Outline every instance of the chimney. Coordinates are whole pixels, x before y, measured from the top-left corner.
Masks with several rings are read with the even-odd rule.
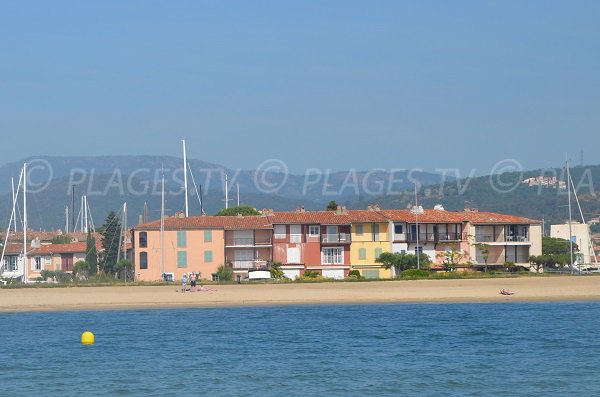
[[[260,211],[260,213],[264,216],[273,216],[274,214],[274,213],[273,209],[265,208]]]
[[[305,208],[303,206],[301,207],[296,208],[296,212],[299,213],[303,213],[305,212]]]
[[[373,204],[368,206],[368,210],[373,211],[380,211],[381,209],[379,205],[377,204]]]
[[[445,209],[443,205],[441,204],[437,204],[434,206],[434,210],[439,211],[445,211]]]

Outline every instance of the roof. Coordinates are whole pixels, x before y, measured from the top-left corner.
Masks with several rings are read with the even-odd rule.
[[[348,225],[361,222],[386,222],[390,221],[403,222],[415,222],[417,217],[415,213],[407,209],[401,209],[379,210],[370,209],[368,210],[328,211],[294,211],[270,212],[266,215],[248,216],[211,216],[169,217],[164,219],[165,230],[182,230],[212,228],[228,230],[257,229],[271,229],[274,224],[310,224],[333,225]],[[454,212],[442,210],[425,210],[418,215],[418,221],[424,223],[458,223],[471,222],[475,224],[538,224],[540,221],[527,218],[488,212],[478,212],[468,211]],[[135,230],[154,230],[160,228],[160,219],[148,223],[136,226]]]
[[[337,225],[349,225],[352,221],[348,212],[338,213],[335,211],[296,211],[292,212],[274,212],[268,216],[272,224],[310,224]]]
[[[7,255],[12,255],[21,254],[23,251],[23,244],[21,243],[14,243],[8,242],[4,250],[4,254]]]
[[[33,255],[50,255],[55,254],[78,253],[87,253],[87,242],[75,242],[77,243],[57,244],[53,244],[43,245],[38,248],[33,248],[27,253]],[[97,251],[102,250],[102,245],[100,241],[96,241],[96,247]]]
[[[466,211],[454,212],[442,210],[432,210],[430,209],[418,214],[418,221],[424,223],[457,223],[470,222],[474,224],[537,224],[541,223],[540,221],[522,217],[489,212],[484,212]],[[383,210],[380,212],[393,221],[416,222],[417,214],[407,209],[401,210]]]
[[[165,230],[203,229],[208,228],[213,228],[229,230],[256,229],[271,229],[272,227],[267,217],[263,216],[194,216],[190,217],[168,217],[164,219],[164,226]],[[137,230],[152,229],[160,229],[160,220],[156,220],[145,224],[138,225],[134,228]]]

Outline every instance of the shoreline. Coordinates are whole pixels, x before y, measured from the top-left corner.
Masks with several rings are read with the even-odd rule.
[[[157,286],[132,286],[72,287],[0,289],[0,313],[95,310],[140,310],[178,308],[205,308],[345,304],[410,304],[530,302],[559,301],[591,301],[600,300],[600,277],[558,276],[552,277],[428,280],[378,281],[360,283],[326,283],[254,284],[244,284],[210,285],[207,291],[180,293],[179,285]],[[499,294],[500,289],[507,289],[516,293],[509,296]]]

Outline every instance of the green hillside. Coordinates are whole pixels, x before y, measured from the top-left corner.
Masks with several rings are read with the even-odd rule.
[[[461,180],[443,185],[434,185],[421,188],[419,192],[419,204],[427,208],[431,208],[437,204],[442,204],[448,210],[461,210],[465,208],[477,208],[482,211],[488,211],[512,214],[543,220],[548,224],[553,223],[561,223],[568,219],[568,198],[566,190],[553,187],[529,186],[520,182],[524,179],[541,175],[548,176],[556,175],[559,179],[566,180],[564,176],[564,170],[557,169],[531,171],[520,173],[506,173],[499,175],[487,176]],[[600,215],[600,166],[574,167],[571,173],[586,220]],[[373,201],[378,203],[385,208],[405,208],[415,204],[414,191],[410,190],[402,194],[379,197]],[[580,220],[579,211],[573,196],[573,220]]]

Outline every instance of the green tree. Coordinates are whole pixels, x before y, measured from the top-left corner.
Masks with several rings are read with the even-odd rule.
[[[332,211],[336,210],[338,206],[338,205],[335,200],[331,200],[328,204],[326,208],[327,210]]]
[[[233,278],[233,270],[231,267],[222,265],[218,267],[217,271],[218,279],[221,281],[231,281]]]
[[[570,245],[569,240],[559,238],[547,237],[542,237],[542,255],[563,254],[569,254],[569,249]],[[576,253],[578,251],[578,247],[576,243],[573,243],[573,253]]]
[[[85,260],[89,265],[89,272],[91,276],[97,274],[98,262],[98,254],[96,246],[96,241],[91,232],[88,232],[86,244],[86,256]]]
[[[260,214],[256,209],[248,205],[239,205],[241,206],[236,206],[221,210],[214,215],[217,216],[234,216],[238,215],[249,216],[255,216]]]
[[[281,279],[285,278],[285,274],[281,268],[282,264],[281,262],[273,262],[271,265],[270,269],[271,277],[275,279]]]
[[[451,271],[455,269],[460,263],[465,256],[464,254],[454,248],[447,250],[436,255],[442,262],[445,271]]]
[[[73,277],[85,280],[89,278],[90,274],[90,266],[88,262],[84,260],[78,260],[73,266]]]
[[[101,228],[102,238],[102,244],[104,251],[104,255],[102,263],[101,262],[102,271],[107,274],[114,274],[114,267],[118,260],[118,254],[120,239],[121,224],[115,212],[111,211],[108,215],[104,223]]]
[[[475,245],[480,252],[484,260],[485,265],[484,270],[484,272],[487,272],[488,268],[488,263],[490,248],[489,244],[485,243],[476,243]]]
[[[430,261],[428,256],[421,253],[419,257],[419,261],[417,261],[417,256],[413,254],[404,253],[396,253],[384,252],[374,261],[377,263],[381,263],[385,269],[389,269],[393,267],[396,276],[399,276],[402,271],[409,269],[416,269],[418,265],[423,269],[429,269]]]
[[[132,281],[133,279],[133,266],[131,261],[127,259],[121,259],[116,263],[114,267],[114,271],[117,273],[119,279],[122,279]]]
[[[72,237],[66,234],[58,234],[52,238],[51,241],[52,244],[66,244],[71,243],[72,239]]]

